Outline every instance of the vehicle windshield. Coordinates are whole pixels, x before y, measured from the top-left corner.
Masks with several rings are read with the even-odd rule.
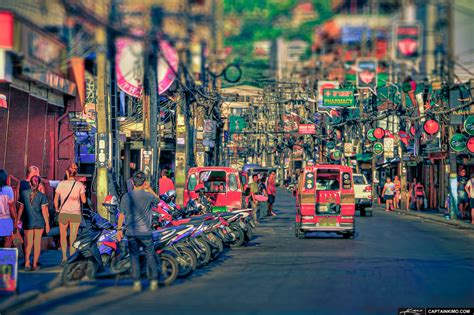
[[[317,172],[316,187],[317,190],[339,190],[340,186],[340,175],[338,170],[318,170]]]
[[[205,187],[207,192],[217,193],[226,191],[226,172],[224,171],[204,171],[200,173],[200,181]]]
[[[367,184],[367,181],[366,181],[364,176],[363,175],[359,175],[355,174],[354,176],[353,174],[353,180],[355,185],[360,184],[365,184],[363,185]]]

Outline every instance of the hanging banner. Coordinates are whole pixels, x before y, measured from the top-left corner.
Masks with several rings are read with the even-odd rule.
[[[385,134],[385,130],[384,129],[380,127],[375,129],[373,134],[375,138],[380,140],[380,139],[384,138]]]
[[[344,143],[344,156],[348,157],[355,156],[354,147],[352,143]]]
[[[422,29],[420,24],[416,23],[397,23],[394,28],[394,37],[393,35],[394,42],[393,46],[394,50],[394,57],[396,61],[401,62],[410,62],[417,63],[421,57],[422,48],[422,44],[421,40],[422,36]]]
[[[330,158],[333,160],[337,161],[341,159],[342,155],[342,153],[338,150],[334,150],[334,151],[330,153]]]
[[[371,129],[367,131],[367,139],[371,141],[373,141],[377,140],[374,135],[374,133],[375,129]]]
[[[323,100],[323,94],[324,90],[329,89],[335,89],[339,88],[339,82],[337,81],[318,81],[318,103],[321,104],[322,104]]]
[[[6,109],[8,108],[7,99],[6,95],[2,94],[0,94],[0,108],[4,108]]]
[[[384,147],[382,143],[378,142],[376,142],[373,146],[373,150],[374,154],[379,155],[381,155],[384,151]]]
[[[134,97],[141,97],[143,92],[144,65],[143,56],[143,46],[142,42],[136,41],[126,38],[120,38],[116,40],[116,46],[117,52],[115,57],[116,61],[116,65],[117,85],[127,94]],[[163,93],[169,88],[175,79],[178,66],[178,55],[176,51],[168,42],[161,40],[159,44],[161,53],[158,57],[157,75],[158,85],[158,93]]]
[[[384,157],[388,159],[394,158],[394,139],[392,138],[384,138],[383,141],[383,145]]]
[[[355,106],[354,93],[353,89],[325,89],[323,92],[323,102],[322,106],[327,107],[346,107],[346,108]]]
[[[474,116],[470,116],[466,118],[464,122],[464,129],[467,134],[471,136],[473,136],[474,134]]]
[[[298,133],[301,134],[305,134],[312,135],[316,133],[316,129],[314,124],[299,124],[298,129]]]
[[[466,145],[467,149],[470,153],[474,154],[474,137],[470,137],[468,140]]]
[[[356,80],[356,84],[358,89],[366,89],[370,90],[375,94],[377,87],[377,68],[378,62],[376,58],[358,58],[356,61],[356,74],[357,72]]]
[[[425,132],[430,135],[434,135],[434,134],[438,133],[439,129],[439,124],[436,120],[430,119],[425,122],[423,127]]]
[[[464,150],[466,148],[467,140],[468,140],[466,136],[458,133],[459,134],[454,134],[451,138],[449,142],[450,143],[450,147],[456,152],[460,152]]]

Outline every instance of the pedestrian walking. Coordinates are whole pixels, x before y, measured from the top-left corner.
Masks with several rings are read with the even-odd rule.
[[[34,176],[40,176],[40,171],[38,167],[34,165],[31,165],[27,167],[26,174],[26,178],[20,181],[19,190],[19,194],[21,197],[22,192],[31,188],[30,183],[30,179]],[[43,183],[41,183],[40,186],[39,191],[45,194],[45,189]]]
[[[421,181],[417,181],[415,186],[414,187],[414,192],[416,199],[416,208],[419,212],[424,206],[424,201],[426,197],[425,190],[423,184],[422,185]]]
[[[401,194],[401,183],[398,176],[395,176],[393,182],[395,186],[395,190],[394,201],[393,200],[394,206],[394,210],[399,209],[400,200]]]
[[[56,189],[54,200],[54,205],[58,221],[60,233],[60,239],[62,254],[62,260],[61,264],[64,265],[67,261],[67,243],[68,227],[69,229],[69,237],[70,255],[74,254],[75,250],[73,246],[77,236],[82,217],[82,204],[86,202],[85,188],[83,184],[76,180],[77,172],[72,170],[70,174],[70,179],[60,182]]]
[[[258,207],[258,201],[256,197],[257,196],[259,191],[258,180],[258,176],[259,175],[255,174],[252,177],[253,181],[251,182],[249,186],[250,190],[252,207],[252,215],[254,220],[257,225],[258,223],[257,215]]]
[[[41,252],[41,243],[43,232],[49,233],[50,229],[49,219],[48,200],[45,194],[39,191],[41,183],[41,178],[38,176],[33,176],[30,180],[31,188],[22,192],[19,199],[19,203],[18,220],[22,221],[23,229],[25,233],[25,271],[38,270],[38,262]],[[33,263],[33,268],[31,268],[30,257],[32,250],[34,250]],[[17,221],[15,226],[19,226]]]
[[[4,237],[4,241],[3,248],[11,248],[12,242],[12,235],[16,230],[17,226],[13,224],[17,221],[17,214],[14,201],[14,196],[13,189],[8,184],[8,174],[6,170],[0,169],[0,237]]]
[[[415,178],[413,178],[412,182],[409,183],[409,187],[408,198],[407,207],[411,210],[415,210],[416,208],[416,200],[415,187],[417,183],[417,179]]]
[[[387,176],[386,181],[386,182],[383,187],[382,194],[384,198],[386,205],[386,210],[387,212],[393,210],[393,200],[395,192],[395,184],[390,181],[392,180],[388,177]]]
[[[163,169],[161,173],[161,177],[159,181],[159,195],[163,195],[164,194],[168,191],[171,190],[175,190],[175,186],[172,180],[168,177],[168,172],[170,172],[166,169]]]
[[[471,176],[470,180],[467,183],[465,187],[465,190],[468,194],[471,211],[471,224],[474,224],[474,172]]]
[[[268,214],[269,216],[273,216],[277,215],[273,212],[273,205],[275,201],[276,193],[276,181],[275,179],[276,175],[274,171],[272,171],[269,177],[267,182],[268,202]]]
[[[158,288],[158,264],[156,260],[152,236],[152,212],[151,208],[153,203],[159,202],[153,195],[145,191],[145,187],[146,175],[142,172],[138,172],[133,176],[134,190],[125,194],[122,198],[120,205],[121,212],[118,219],[117,240],[120,242],[123,236],[122,228],[125,220],[125,233],[127,236],[131,262],[132,276],[134,281],[133,290],[137,292],[141,291],[142,287],[140,279],[141,274],[139,256],[139,249],[141,245],[145,249],[147,266],[149,271],[150,285],[150,290],[155,292]]]
[[[466,170],[464,169],[460,169],[458,179],[457,193],[458,195],[458,208],[460,216],[461,219],[465,219],[468,216],[466,212],[467,212],[469,200],[468,194],[465,188],[468,181],[468,179],[466,175]]]

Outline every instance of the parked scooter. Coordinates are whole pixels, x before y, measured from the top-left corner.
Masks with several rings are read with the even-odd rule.
[[[130,269],[126,262],[128,251],[126,246],[127,242],[121,242],[119,247],[116,242],[116,233],[115,226],[92,210],[84,210],[83,215],[88,218],[90,224],[87,230],[82,233],[76,240],[73,245],[77,250],[68,260],[61,274],[61,282],[65,285],[71,285],[76,284],[81,280],[85,278],[92,280],[99,278],[104,278],[128,272]],[[170,284],[176,279],[178,271],[178,265],[174,257],[163,253],[158,253],[157,258],[161,265],[160,272],[160,279],[162,284]],[[115,207],[113,215],[117,215],[116,203],[116,199],[113,206]],[[117,262],[121,262],[121,268],[117,268]]]

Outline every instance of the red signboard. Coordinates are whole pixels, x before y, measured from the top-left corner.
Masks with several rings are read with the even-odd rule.
[[[315,134],[316,132],[315,125],[313,124],[299,124],[298,129],[299,134]]]
[[[474,153],[474,137],[470,137],[468,141],[466,147],[467,145],[467,148],[470,153]]]
[[[14,35],[13,37],[14,25],[14,20],[13,15],[11,12],[7,12],[3,11],[4,12],[0,12],[0,30],[1,28],[0,37],[0,49],[12,49],[13,47],[13,43]]]
[[[7,98],[6,95],[2,94],[0,94],[0,108],[8,108],[7,102]]]

